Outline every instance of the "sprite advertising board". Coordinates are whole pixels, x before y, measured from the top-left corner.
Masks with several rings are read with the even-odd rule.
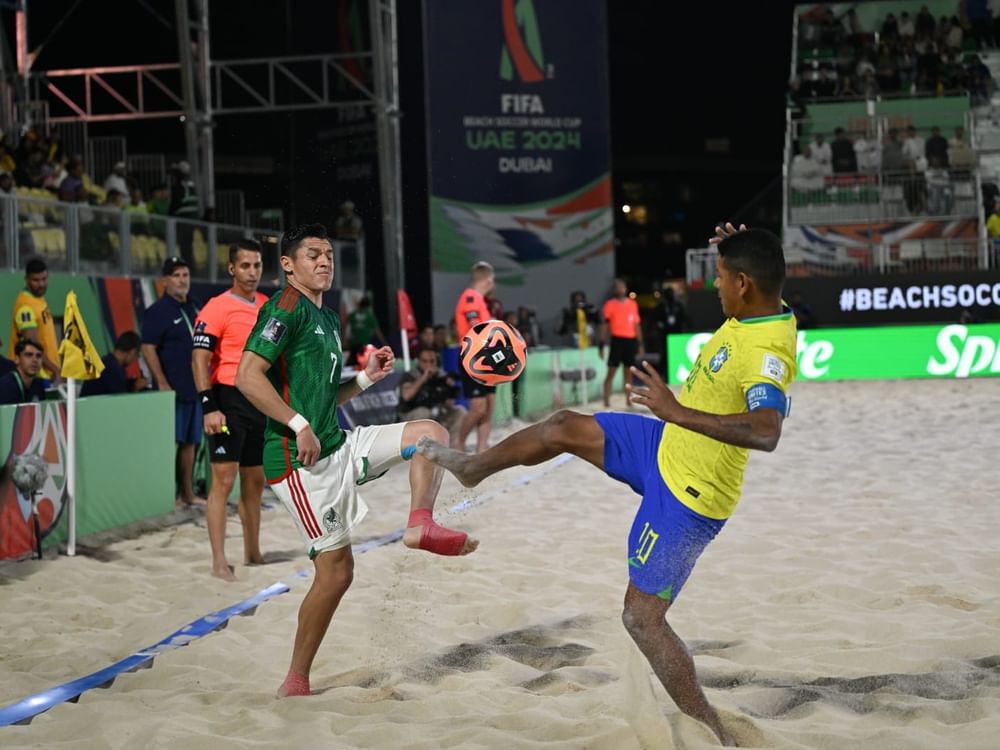
[[[814,329],[798,332],[798,380],[882,380],[912,378],[957,378],[1000,375],[1000,324],[959,325],[942,325]],[[712,333],[674,334],[668,336],[669,383],[678,385],[687,378],[692,364]]]

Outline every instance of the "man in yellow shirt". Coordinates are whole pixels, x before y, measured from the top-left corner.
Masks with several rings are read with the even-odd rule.
[[[36,258],[29,261],[26,266],[26,288],[19,293],[14,302],[11,332],[9,342],[9,356],[13,357],[14,348],[19,340],[27,339],[40,344],[43,350],[42,369],[40,377],[47,380],[57,380],[60,376],[60,369],[58,363],[58,344],[56,336],[54,320],[45,299],[48,285],[48,271],[44,261]]]
[[[692,658],[665,618],[702,551],[721,529],[739,500],[749,449],[773,451],[778,443],[787,409],[786,389],[796,375],[796,329],[794,315],[780,298],[786,267],[780,240],[768,231],[716,227],[718,291],[726,321],[704,348],[676,398],[648,361],[629,370],[643,385],[626,385],[633,403],[649,407],[656,419],[632,413],[603,412],[592,415],[563,410],[535,425],[515,433],[486,452],[468,456],[422,437],[416,451],[450,471],[468,488],[500,470],[517,465],[536,465],[565,451],[581,457],[643,496],[629,535],[628,578],[622,622],[681,711],[707,724],[725,745],[736,744],[698,684]]]

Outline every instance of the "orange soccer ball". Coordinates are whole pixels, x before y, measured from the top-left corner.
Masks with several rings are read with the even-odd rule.
[[[524,370],[526,363],[526,344],[520,333],[513,327],[502,321],[493,319],[480,323],[472,327],[463,338],[460,359],[463,368],[472,379],[483,385],[492,386],[515,380]]]

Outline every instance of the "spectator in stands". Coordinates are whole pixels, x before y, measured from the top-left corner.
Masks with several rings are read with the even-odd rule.
[[[823,133],[816,133],[810,146],[812,158],[820,167],[823,174],[826,175],[832,174],[832,156],[830,144],[825,142],[825,137]]]
[[[875,137],[870,137],[864,132],[859,131],[853,145],[856,155],[857,168],[859,172],[872,173],[880,171],[881,167],[881,152],[880,145]]]
[[[882,43],[879,48],[879,55],[876,68],[875,80],[877,87],[872,95],[876,94],[880,91],[893,92],[899,91],[901,87],[901,82],[897,64],[897,59],[894,46],[888,43]]]
[[[170,215],[182,220],[176,225],[176,239],[177,247],[181,255],[190,264],[194,259],[193,243],[196,226],[190,222],[198,219],[200,214],[199,203],[196,186],[191,174],[191,164],[184,159],[174,164],[171,170],[170,199],[169,210]]]
[[[885,18],[882,25],[880,34],[882,39],[887,40],[896,40],[899,36],[899,29],[897,20],[894,14],[890,12]]]
[[[166,216],[170,213],[170,189],[168,185],[160,184],[155,187],[147,206],[150,214]]]
[[[906,137],[903,143],[903,153],[912,164],[914,169],[923,172],[926,168],[925,143],[923,138],[919,136],[915,127],[911,125],[906,128]]]
[[[83,185],[82,175],[84,171],[82,162],[74,158],[67,163],[66,171],[66,175],[59,185],[58,190],[58,196],[60,201],[69,202],[77,202]]]
[[[933,39],[935,33],[936,21],[925,4],[915,17],[915,33],[918,38],[928,38]]]
[[[126,164],[123,160],[114,164],[111,172],[106,179],[104,183],[104,188],[109,194],[111,190],[116,190],[124,196],[128,196],[130,192],[128,182],[126,178],[127,170]]]
[[[140,358],[141,337],[134,331],[126,331],[117,338],[113,351],[102,358],[105,368],[100,377],[95,380],[85,381],[80,393],[81,397],[127,393],[146,389],[148,382],[143,377],[129,378],[126,370]]]
[[[1000,244],[1000,197],[994,199],[992,211],[987,221],[986,227],[989,236],[995,245]]]
[[[355,310],[350,313],[347,318],[346,338],[348,343],[350,362],[357,362],[358,355],[369,344],[377,342],[381,346],[386,345],[386,340],[381,330],[377,319],[371,307],[371,299],[364,295],[358,302]]]
[[[824,174],[822,166],[813,158],[811,147],[807,145],[800,154],[793,157],[789,173],[789,182],[792,189],[801,193],[811,193],[823,190],[824,184]]]
[[[533,308],[526,306],[519,306],[517,312],[515,326],[522,335],[528,347],[540,346],[542,337],[540,325],[538,321],[536,312]]]
[[[917,59],[913,47],[913,42],[912,37],[904,37],[901,41],[897,51],[897,56],[896,60],[899,79],[900,90],[906,93],[914,93],[916,88],[917,66]]]
[[[836,127],[834,134],[834,139],[831,145],[833,171],[838,174],[845,173],[856,173],[858,170],[858,165],[853,143],[841,127]]]
[[[939,70],[939,81],[944,90],[955,90],[967,88],[967,75],[964,66],[958,61],[954,52],[948,52],[946,56],[945,61]]]
[[[113,188],[107,192],[104,207],[119,210],[123,210],[126,206],[127,197],[125,193],[121,192],[114,188]]]
[[[449,347],[448,328],[445,324],[438,324],[434,326],[434,341],[433,348],[440,353],[441,352]]]
[[[907,170],[908,166],[899,137],[898,130],[893,128],[888,131],[882,147],[882,152],[881,167],[883,172],[888,173],[901,173]]]
[[[975,153],[966,140],[963,127],[960,126],[955,128],[955,135],[948,143],[948,152],[949,164],[953,170],[967,171],[975,168],[977,159]]]
[[[854,84],[854,79],[850,76],[844,76],[841,80],[837,93],[838,97],[847,99],[859,96],[858,92]]]
[[[862,29],[854,8],[852,7],[840,19],[844,35],[850,38],[860,36]]]
[[[798,330],[806,330],[816,327],[815,319],[811,307],[803,301],[801,292],[795,290],[790,297],[789,302],[789,306],[795,317]]]
[[[401,377],[399,388],[399,419],[404,422],[419,419],[432,419],[443,425],[449,432],[450,444],[453,449],[460,449],[458,440],[460,425],[466,413],[466,409],[454,401],[458,394],[458,384],[456,379],[441,369],[439,354],[432,349],[426,349],[420,353],[412,369]]]
[[[931,129],[931,135],[927,140],[925,144],[925,154],[929,168],[935,159],[938,163],[939,167],[947,168],[949,166],[948,155],[948,142],[940,133],[940,128],[934,125]]]
[[[913,20],[907,11],[903,11],[900,16],[898,27],[899,36],[904,39],[908,38],[912,40],[915,34],[915,25]]]
[[[17,163],[13,156],[8,151],[5,137],[0,140],[0,170],[8,172],[12,174],[17,168]]]
[[[0,171],[0,191],[4,194],[11,195],[15,193],[16,187],[14,179],[12,175],[9,171]]]
[[[577,290],[571,293],[570,305],[562,310],[561,322],[556,332],[559,336],[570,336],[572,348],[588,348],[597,342],[596,334],[601,323],[600,315],[594,305],[587,301],[585,292]]]
[[[932,215],[950,215],[953,204],[953,188],[947,167],[938,156],[929,156],[928,160],[929,166],[925,173],[927,189],[927,205],[928,213]]]
[[[0,377],[14,370],[16,366],[13,360],[9,359],[1,353],[0,354]],[[3,352],[2,340],[0,340],[0,353]]]
[[[335,238],[339,240],[348,241],[359,240],[363,233],[363,224],[361,219],[355,212],[355,204],[349,200],[342,203],[340,207],[340,214],[337,219],[335,225]]]
[[[968,85],[972,106],[983,106],[989,104],[994,86],[990,70],[982,61],[979,55],[973,55],[966,69]]]
[[[861,79],[859,85],[859,93],[866,99],[874,99],[880,92],[880,87],[875,75],[874,70],[866,70]]]
[[[17,342],[14,348],[14,361],[15,369],[0,377],[0,405],[8,405],[25,403],[44,400],[45,394],[45,386],[39,375],[42,364],[43,353],[41,347],[33,341],[25,339]]]
[[[430,325],[426,325],[419,329],[416,345],[410,354],[415,356],[425,351],[434,350],[434,328]]]
[[[963,29],[960,20],[954,15],[949,21],[947,31],[943,37],[943,41],[945,49],[957,52],[961,51],[963,43]]]
[[[25,287],[14,300],[9,348],[10,356],[14,355],[15,347],[19,340],[25,339],[33,341],[42,348],[43,353],[41,377],[45,379],[59,379],[58,344],[54,321],[45,297],[48,287],[48,273],[46,263],[41,259],[35,258],[28,261],[25,267]]]
[[[190,287],[189,265],[182,257],[167,258],[163,267],[164,295],[144,312],[142,327],[142,355],[154,377],[156,386],[161,391],[175,391],[175,441],[177,446],[175,464],[178,509],[208,505],[204,498],[196,497],[193,488],[193,469],[195,449],[202,439],[203,416],[194,381],[192,367],[193,325],[200,309],[189,297]]]

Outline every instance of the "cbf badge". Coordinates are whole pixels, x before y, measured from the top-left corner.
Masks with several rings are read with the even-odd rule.
[[[719,349],[715,355],[711,359],[709,363],[709,368],[712,373],[718,373],[730,356],[730,350],[729,346],[724,344]]]

